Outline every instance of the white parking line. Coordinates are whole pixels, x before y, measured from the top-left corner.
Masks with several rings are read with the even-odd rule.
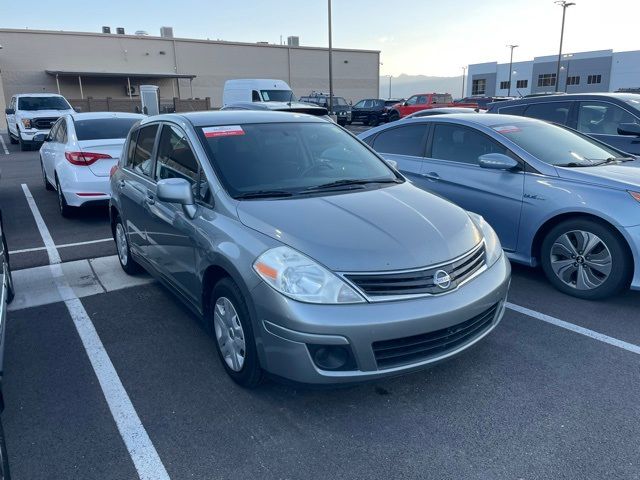
[[[554,325],[574,332],[588,337],[628,351],[636,354],[640,354],[640,346],[626,342],[574,324],[564,321],[552,316],[548,315],[508,302],[506,304],[507,308],[517,312],[531,317]]]
[[[80,242],[64,244],[59,245],[55,245],[56,249],[87,245],[92,244],[107,242],[113,242],[113,238],[104,238],[100,239]],[[9,251],[9,255],[15,254],[19,254],[38,251],[47,250],[47,246],[43,247],[38,247],[16,250]]]
[[[141,480],[169,480],[169,476],[130,399],[107,353],[91,320],[81,302],[65,276],[56,247],[28,188],[24,183],[22,186],[48,252],[51,263],[50,268],[59,296],[63,299],[76,328],[118,429]]]
[[[0,144],[3,150],[6,155],[9,155],[9,152],[6,146],[4,139],[2,135],[0,135]]]

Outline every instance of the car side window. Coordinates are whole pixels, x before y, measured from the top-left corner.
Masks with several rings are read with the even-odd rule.
[[[57,141],[57,134],[59,126],[62,120],[60,118],[51,128],[49,134],[49,140],[53,142]]]
[[[406,102],[407,105],[414,105],[417,103],[418,97],[419,96],[411,96]]]
[[[155,177],[156,181],[169,178],[181,178],[186,180],[192,185],[194,197],[208,204],[210,196],[209,186],[205,175],[191,148],[184,132],[177,127],[170,125],[164,125],[160,137],[156,162]]]
[[[419,95],[417,99],[417,104],[426,104],[427,102],[428,97],[425,95]]]
[[[423,157],[424,155],[424,142],[427,129],[427,125],[410,125],[401,127],[388,129],[382,132],[376,137],[372,146],[377,152],[384,153]]]
[[[259,92],[255,90],[253,90],[252,93],[252,102],[261,102],[261,98]]]
[[[431,152],[431,158],[458,162],[477,165],[479,156],[490,153],[496,153],[509,154],[508,149],[501,145],[484,134],[475,130],[457,125],[437,124],[434,130]]]
[[[498,108],[498,112],[502,114],[514,115],[523,116],[526,108],[528,106],[524,105],[516,105],[514,106],[504,107],[500,107]]]
[[[565,125],[567,122],[571,104],[570,102],[544,102],[542,103],[535,103],[529,106],[525,111],[525,116],[547,121],[554,123]]]
[[[147,176],[151,177],[152,159],[153,149],[155,142],[156,135],[158,128],[158,124],[145,126],[139,129],[138,135],[133,154],[132,156],[128,158],[127,166],[135,172]]]
[[[67,124],[66,120],[62,119],[58,131],[58,136],[59,140],[58,141],[63,144],[67,142]]]
[[[365,103],[365,100],[362,100],[360,101],[354,105],[354,108],[363,108]]]
[[[127,155],[125,159],[124,165],[130,167],[135,150],[137,137],[139,130],[137,129],[133,129],[129,136],[129,142],[127,146]]]
[[[610,103],[593,101],[580,102],[578,112],[578,131],[588,134],[590,133],[612,135],[618,135],[618,126],[622,123],[640,123],[640,120],[630,113],[618,106]]]

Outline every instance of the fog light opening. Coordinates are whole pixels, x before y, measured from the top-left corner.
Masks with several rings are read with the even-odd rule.
[[[308,345],[308,347],[315,365],[322,370],[336,371],[337,370],[351,370],[355,369],[355,362],[351,350],[348,346],[340,345]]]

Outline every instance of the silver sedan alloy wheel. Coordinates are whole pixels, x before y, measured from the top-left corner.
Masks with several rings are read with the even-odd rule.
[[[116,243],[118,254],[121,264],[126,266],[128,261],[128,247],[125,232],[123,227],[121,223],[117,223],[116,228]]]
[[[563,234],[556,239],[551,249],[550,256],[551,266],[556,276],[567,286],[580,290],[591,290],[600,286],[609,278],[612,268],[612,256],[610,250],[601,238],[591,232],[580,230],[573,230]]]
[[[214,324],[216,339],[225,362],[230,369],[238,373],[243,367],[246,356],[245,341],[245,335],[236,310],[231,301],[225,297],[221,297],[217,299],[214,310]]]

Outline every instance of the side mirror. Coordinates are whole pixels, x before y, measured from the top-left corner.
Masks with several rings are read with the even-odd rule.
[[[394,169],[396,170],[398,169],[398,165],[397,161],[389,159],[385,159],[386,163]]]
[[[640,136],[640,124],[636,123],[620,123],[617,129],[618,134],[621,135]]]
[[[404,106],[408,106],[408,102],[406,101],[401,104]]]
[[[187,180],[180,178],[161,179],[157,184],[156,196],[159,201],[163,201],[169,203],[174,203],[182,205],[184,212],[190,218],[194,218],[196,209],[193,193],[192,186]]]
[[[34,134],[33,141],[36,142],[43,143],[49,141],[49,134],[39,133],[35,135]]]
[[[6,108],[5,110],[5,114],[10,115],[16,114],[15,113],[15,109],[10,108]]]
[[[478,158],[478,162],[480,167],[489,169],[500,170],[510,170],[516,168],[519,164],[516,160],[504,154],[498,153],[491,153],[482,155]]]

